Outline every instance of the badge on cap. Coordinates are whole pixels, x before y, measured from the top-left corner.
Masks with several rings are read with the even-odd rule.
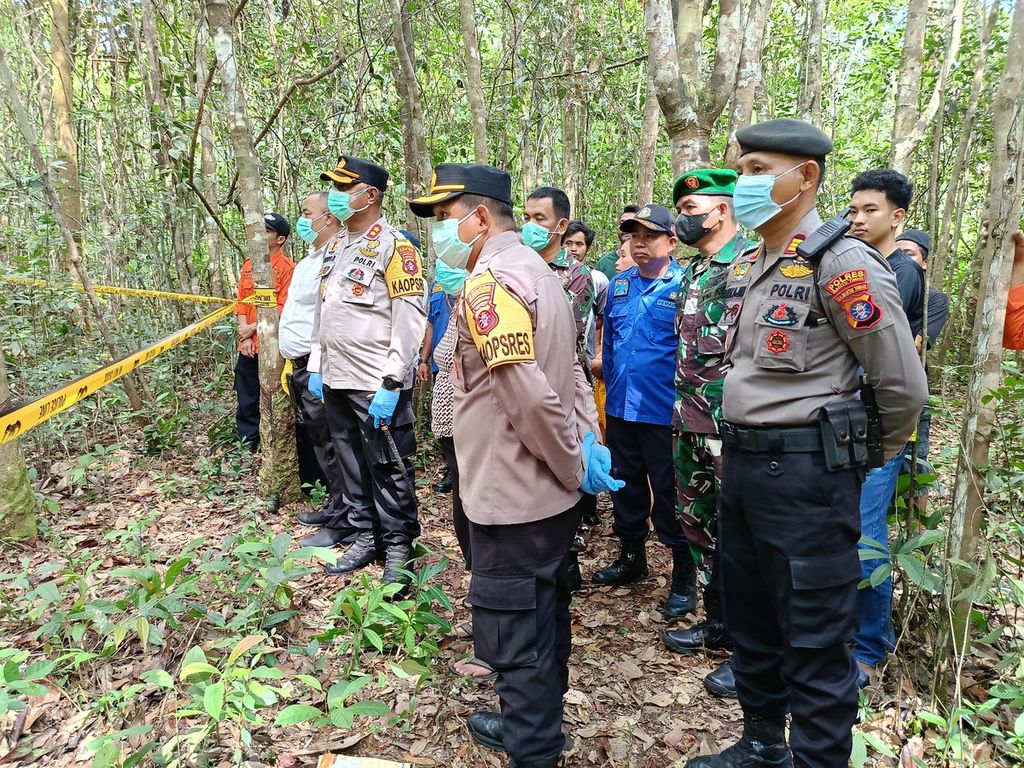
[[[687,188],[694,190],[698,189],[700,185],[698,178],[694,176],[690,176],[685,179],[684,183]]]

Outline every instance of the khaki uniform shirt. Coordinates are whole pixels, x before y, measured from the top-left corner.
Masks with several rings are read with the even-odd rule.
[[[460,491],[467,518],[480,525],[518,524],[544,519],[564,512],[578,502],[584,472],[581,443],[588,430],[598,435],[593,395],[576,355],[576,325],[559,279],[534,251],[522,245],[513,230],[492,237],[486,242],[461,295],[452,320],[458,327],[452,380],[454,388],[454,437],[460,472]]]
[[[382,217],[364,233],[356,236],[346,230],[330,241],[320,273],[319,301],[316,309],[308,370],[320,372],[326,385],[332,389],[377,391],[386,375],[403,382],[403,388],[411,387],[417,354],[426,324],[426,288],[420,256],[416,248]]]
[[[860,240],[845,236],[822,255],[817,272],[817,290],[811,263],[797,256],[795,247],[822,224],[814,209],[801,220],[788,245],[780,251],[765,253],[763,246],[737,259],[729,270],[726,296],[727,352],[730,364],[724,384],[724,418],[731,423],[748,426],[799,426],[817,423],[820,408],[827,403],[852,399],[858,391],[860,366],[874,387],[883,429],[883,450],[888,460],[902,449],[915,428],[921,410],[927,399],[927,383],[901,303],[894,276],[882,256]]]

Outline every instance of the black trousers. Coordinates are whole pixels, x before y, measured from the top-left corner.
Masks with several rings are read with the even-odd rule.
[[[470,538],[469,521],[464,512],[460,496],[459,471],[453,437],[445,437],[438,440],[451,479],[452,487],[451,493],[453,513],[453,523],[459,547],[465,562],[466,569],[471,570],[472,563]]]
[[[503,740],[507,753],[518,763],[557,757],[562,751],[563,696],[568,689],[568,664],[571,648],[570,592],[563,560],[581,519],[582,507],[579,503],[565,512],[543,520],[515,525],[480,525],[469,521],[473,564],[469,600],[473,608],[474,646],[476,655],[499,672],[494,688],[499,697],[503,724]]]
[[[237,432],[241,440],[254,450],[258,450],[260,443],[260,392],[258,366],[258,356],[249,357],[239,354],[234,371],[234,386],[237,398],[236,419]]]
[[[781,721],[789,711],[792,715],[790,742],[796,766],[803,768],[846,768],[852,747],[851,729],[857,712],[856,667],[847,646],[857,626],[857,587],[861,576],[857,545],[860,535],[860,470],[827,471],[821,453],[744,453],[729,447],[724,448],[719,527],[720,577],[726,623],[736,647],[732,660],[743,713],[757,714]]]
[[[309,372],[306,367],[309,358],[305,357],[293,361],[293,371],[291,377],[292,401],[295,418],[295,429],[300,478],[301,484],[313,486],[318,480],[328,489],[329,501],[323,512],[333,517],[326,527],[338,529],[349,529],[350,508],[343,500],[344,479],[341,463],[335,451],[328,425],[325,403],[308,391]]]
[[[625,488],[612,494],[615,535],[624,540],[645,540],[649,531],[647,520],[651,517],[657,537],[668,549],[688,551],[688,542],[676,513],[675,494],[675,474],[673,458],[673,439],[671,427],[626,421],[609,415],[607,419],[606,444],[611,453],[614,477],[625,481]]]
[[[361,530],[372,530],[380,546],[407,545],[420,535],[414,481],[414,469],[410,459],[416,448],[412,405],[411,388],[402,392],[389,428],[389,432],[405,468],[405,477],[393,454],[382,429],[375,428],[368,409],[374,393],[354,390],[337,390],[324,386],[326,413],[332,441],[342,469],[343,501],[349,509],[349,526]]]

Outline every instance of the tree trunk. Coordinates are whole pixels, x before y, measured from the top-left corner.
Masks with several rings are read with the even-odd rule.
[[[648,75],[641,134],[641,146],[638,165],[638,178],[636,202],[642,205],[652,201],[654,197],[655,173],[655,160],[659,127],[660,107],[652,78]]]
[[[984,83],[991,37],[998,17],[999,3],[991,0],[980,34],[978,51],[974,63],[974,75],[956,154],[946,190],[940,218],[940,229],[935,231],[935,253],[929,260],[929,267],[937,281],[942,279],[950,252],[956,254],[957,243],[950,240],[951,224],[972,142],[973,131],[976,119],[981,92]]]
[[[82,248],[82,225],[83,219],[80,181],[78,163],[78,150],[74,119],[74,63],[72,59],[68,0],[51,0],[52,26],[51,31],[52,75],[58,157],[62,164],[57,173],[59,180],[57,189],[64,219],[80,252]],[[69,255],[65,254],[63,260],[66,271],[73,272]]]
[[[199,143],[201,159],[201,183],[204,197],[212,203],[217,200],[217,185],[216,181],[217,165],[213,133],[212,110],[207,103],[200,118]],[[207,242],[207,264],[213,295],[225,296],[225,283],[222,270],[222,251],[218,226],[211,213],[201,206],[200,214],[202,218]],[[206,21],[200,12],[195,52],[195,90],[198,94],[205,86],[209,77],[209,32]]]
[[[904,55],[901,65],[900,85],[902,89],[905,65],[910,67],[906,74],[908,82],[913,78],[914,101],[908,104],[902,93],[898,94],[892,146],[892,168],[906,175],[910,174],[913,152],[926,135],[929,128],[939,109],[950,72],[958,54],[960,46],[964,8],[964,0],[953,0],[949,36],[946,43],[946,50],[933,91],[925,108],[919,115],[917,105],[921,74],[921,60],[911,64],[907,62],[908,49],[911,45],[911,21],[915,12],[915,6],[921,0],[911,0],[908,19]],[[927,0],[921,10],[920,43],[915,42],[917,56],[922,56],[927,10]]]
[[[398,62],[396,81],[403,103],[402,115],[404,128],[405,174],[407,196],[414,196],[426,187],[431,175],[431,159],[427,148],[422,106],[421,92],[416,75],[411,23],[408,14],[408,6],[401,0],[391,0],[394,45]]]
[[[994,140],[987,206],[982,218],[990,222],[988,242],[982,247],[982,276],[973,339],[973,366],[961,439],[950,525],[950,557],[979,567],[980,532],[985,508],[985,468],[988,463],[991,434],[995,418],[995,404],[982,402],[999,384],[1002,355],[1002,338],[1013,251],[1012,236],[1019,226],[1021,214],[1022,175],[1024,168],[1024,0],[1016,1],[1002,78],[993,105],[992,129]],[[948,597],[952,604],[952,650],[963,654],[970,645],[970,614],[974,601],[980,597],[972,587],[981,581],[975,573],[961,568],[948,581]],[[965,593],[966,597],[956,600],[952,598]]]
[[[37,506],[29,478],[28,467],[18,439],[0,445],[0,539],[16,539],[33,540],[37,534],[36,523]],[[0,411],[8,409],[10,396],[3,349],[0,349]]]
[[[805,28],[805,46],[798,111],[802,119],[816,126],[821,126],[822,53],[823,29],[827,0],[807,0],[807,16]]]
[[[252,262],[254,283],[257,289],[272,289],[274,285],[263,219],[264,208],[260,170],[253,143],[244,89],[233,37],[232,4],[229,0],[206,0],[207,18],[217,60],[224,97],[225,112],[237,166],[238,194],[245,224],[247,253]],[[278,318],[276,302],[268,306],[257,306],[259,354],[261,452],[263,459],[260,475],[261,492],[271,502],[292,503],[301,497],[298,481],[296,450],[292,409],[280,385],[283,364],[278,345]]]
[[[771,4],[771,0],[750,0],[747,18],[745,23],[743,41],[730,113],[729,130],[729,143],[725,158],[725,165],[730,167],[735,165],[739,157],[739,147],[735,140],[735,132],[751,124],[755,95],[762,82],[762,66],[761,62],[764,38]],[[820,62],[819,64],[819,83],[820,88]]]
[[[66,247],[71,268],[81,283],[88,299],[99,329],[112,360],[120,358],[113,340],[111,329],[104,316],[103,310],[84,266],[72,230],[64,216],[64,209],[50,175],[49,170],[40,150],[35,130],[25,109],[11,72],[8,66],[4,50],[0,48],[0,85],[6,91],[16,123],[25,141],[53,216]],[[140,387],[134,373],[123,377],[122,383],[132,409],[138,414],[143,410],[143,399],[139,393]],[[144,417],[138,416],[136,421],[145,425]],[[116,329],[116,319],[111,322]]]
[[[473,0],[459,0],[459,8],[463,45],[466,57],[466,66],[467,70],[466,89],[470,110],[474,143],[474,157],[476,163],[487,164],[489,157],[486,127],[487,115],[482,82],[482,71],[480,47],[475,15],[475,8]]]

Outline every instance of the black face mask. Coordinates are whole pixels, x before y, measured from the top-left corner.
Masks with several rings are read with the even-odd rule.
[[[704,226],[704,222],[711,213],[710,211],[705,213],[693,214],[679,214],[675,221],[675,228],[677,236],[682,243],[693,246],[713,230]]]

